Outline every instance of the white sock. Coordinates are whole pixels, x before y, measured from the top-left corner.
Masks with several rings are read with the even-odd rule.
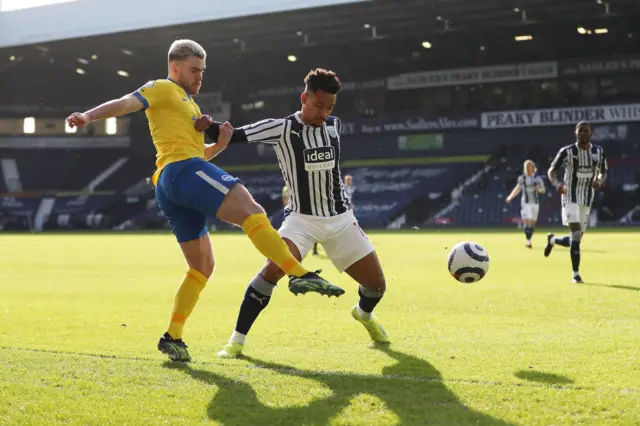
[[[245,335],[236,331],[234,331],[229,341],[231,343],[238,343],[242,345],[246,344],[245,343],[246,335]]]
[[[356,311],[359,317],[365,321],[369,321],[371,319],[372,315],[372,313],[366,312],[361,309],[359,305],[356,305]]]
[[[574,278],[579,275],[579,271],[575,271],[574,270],[573,275]]]
[[[555,236],[551,238],[550,241],[549,241],[552,246],[555,245],[556,241],[557,238],[559,238]]]

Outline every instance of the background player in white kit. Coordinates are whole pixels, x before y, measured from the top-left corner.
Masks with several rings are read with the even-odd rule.
[[[235,130],[230,142],[266,143],[274,146],[285,183],[289,190],[289,203],[285,220],[278,232],[296,257],[302,261],[317,241],[322,244],[328,257],[340,272],[347,272],[359,285],[359,302],[351,309],[351,316],[365,327],[374,343],[389,343],[387,334],[372,312],[386,291],[386,280],[375,249],[360,227],[353,213],[340,170],[340,134],[341,124],[338,118],[330,116],[342,85],[334,72],[322,69],[314,69],[304,78],[305,90],[301,95],[301,110],[285,118],[264,120]],[[249,284],[241,305],[235,329],[227,345],[218,353],[219,357],[234,358],[242,354],[246,336],[257,317],[269,302],[276,283],[285,275],[276,265],[269,261]],[[205,130],[210,138],[217,138],[219,125],[210,126],[212,119],[207,118],[196,121],[196,129]]]
[[[603,148],[591,143],[592,128],[588,122],[581,122],[576,125],[575,131],[577,143],[561,148],[551,165],[548,174],[551,183],[562,195],[562,217],[563,225],[569,226],[571,235],[559,238],[549,233],[547,237],[548,241],[544,251],[545,257],[549,256],[555,244],[570,247],[570,252],[573,271],[573,283],[584,283],[579,273],[580,259],[580,242],[588,224],[588,220],[595,193],[605,183],[608,167]],[[563,181],[558,181],[557,172],[560,167],[564,167]]]
[[[522,191],[521,210],[521,216],[524,227],[524,231],[526,238],[526,248],[532,248],[531,240],[539,214],[539,194],[544,194],[546,191],[544,183],[541,177],[536,175],[537,168],[532,160],[525,160],[523,167],[523,174],[518,177],[517,182],[512,191],[506,199],[507,205]]]

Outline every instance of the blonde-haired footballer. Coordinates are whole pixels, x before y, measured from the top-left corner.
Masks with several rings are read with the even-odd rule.
[[[531,160],[527,159],[523,165],[523,174],[518,177],[517,182],[511,193],[506,198],[507,205],[522,191],[521,206],[521,216],[524,227],[526,239],[526,248],[532,248],[531,239],[534,232],[539,212],[539,194],[544,194],[546,191],[544,183],[541,177],[536,175],[537,169],[535,163]]]
[[[84,127],[94,121],[124,115],[144,109],[148,120],[153,143],[156,149],[156,171],[152,178],[158,204],[167,218],[183,253],[188,268],[176,293],[167,331],[159,340],[158,349],[174,361],[190,362],[191,358],[182,339],[184,324],[194,309],[201,293],[214,270],[214,258],[206,224],[207,218],[212,217],[240,226],[261,253],[285,270],[290,277],[289,287],[325,293],[330,289],[340,294],[345,291],[330,284],[315,273],[306,270],[292,254],[277,232],[270,224],[264,210],[253,198],[240,181],[209,162],[228,146],[234,129],[228,122],[221,125],[219,135],[212,144],[205,145],[204,134],[194,128],[194,122],[203,116],[193,97],[200,91],[206,66],[206,51],[193,40],[176,40],[168,50],[168,78],[150,81],[134,92],[110,101],[83,113],[75,112],[66,119],[70,127]]]

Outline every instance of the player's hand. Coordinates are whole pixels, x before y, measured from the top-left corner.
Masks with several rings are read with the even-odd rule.
[[[91,121],[88,116],[84,113],[75,112],[66,119],[67,123],[70,128],[79,127],[77,128],[82,128],[89,124]]]
[[[597,179],[592,182],[592,187],[595,189],[600,189],[602,186],[602,181],[601,181],[598,179]]]
[[[505,200],[506,204],[510,204],[511,200],[511,198],[507,197]]]
[[[203,116],[196,120],[194,125],[197,131],[199,132],[203,132],[209,128],[214,121],[213,120],[209,115],[203,115]]]
[[[567,194],[567,187],[566,183],[562,182],[557,187],[558,192],[561,194]]]
[[[223,147],[227,147],[230,142],[234,129],[232,125],[228,122],[226,122],[219,126],[219,134],[218,139],[216,145]]]

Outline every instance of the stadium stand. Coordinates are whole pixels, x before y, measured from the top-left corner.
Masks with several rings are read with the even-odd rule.
[[[392,2],[365,2],[217,21],[175,25],[0,48],[0,72],[5,83],[0,100],[0,188],[4,223],[15,217],[25,218],[22,226],[48,229],[61,227],[166,228],[146,179],[155,169],[146,119],[141,112],[120,123],[114,136],[98,125],[89,132],[68,133],[61,124],[65,114],[133,90],[166,72],[165,56],[168,44],[186,32],[216,53],[198,100],[204,112],[237,125],[289,114],[298,109],[302,79],[312,62],[338,71],[344,86],[335,113],[343,119],[343,170],[354,175],[357,191],[354,200],[360,222],[366,227],[415,226],[440,224],[513,226],[519,219],[519,203],[503,204],[526,157],[535,160],[542,175],[559,146],[570,142],[574,118],[549,126],[514,125],[504,129],[487,128],[482,116],[488,112],[567,107],[599,110],[634,104],[640,95],[637,61],[638,37],[630,36],[636,24],[630,12],[606,16],[609,30],[606,37],[581,36],[557,17],[564,15],[594,25],[602,19],[602,5],[572,0],[562,3],[542,1],[528,5],[527,12],[538,19],[527,28],[536,34],[534,42],[514,42],[513,31],[527,18],[495,2],[440,4],[440,19],[424,20],[435,12],[423,0],[408,0],[401,9]],[[594,141],[606,144],[610,159],[610,181],[597,200],[600,221],[630,223],[637,219],[640,118],[632,113],[596,125]],[[281,179],[273,153],[268,148],[243,145],[231,147],[214,161],[240,177],[270,214],[280,208]],[[551,190],[544,198],[539,221],[551,224],[558,223],[557,194]],[[328,12],[360,17],[358,25],[325,19]],[[36,133],[24,134],[23,117],[36,117]],[[16,148],[17,138],[33,142],[38,149]],[[90,148],[88,137],[101,137],[102,148]],[[127,138],[127,146],[107,145],[118,136]],[[37,77],[45,71],[57,84],[47,84]],[[482,156],[476,161],[455,161],[468,155]],[[84,147],[64,145],[77,141]],[[405,162],[421,158],[429,162]]]

